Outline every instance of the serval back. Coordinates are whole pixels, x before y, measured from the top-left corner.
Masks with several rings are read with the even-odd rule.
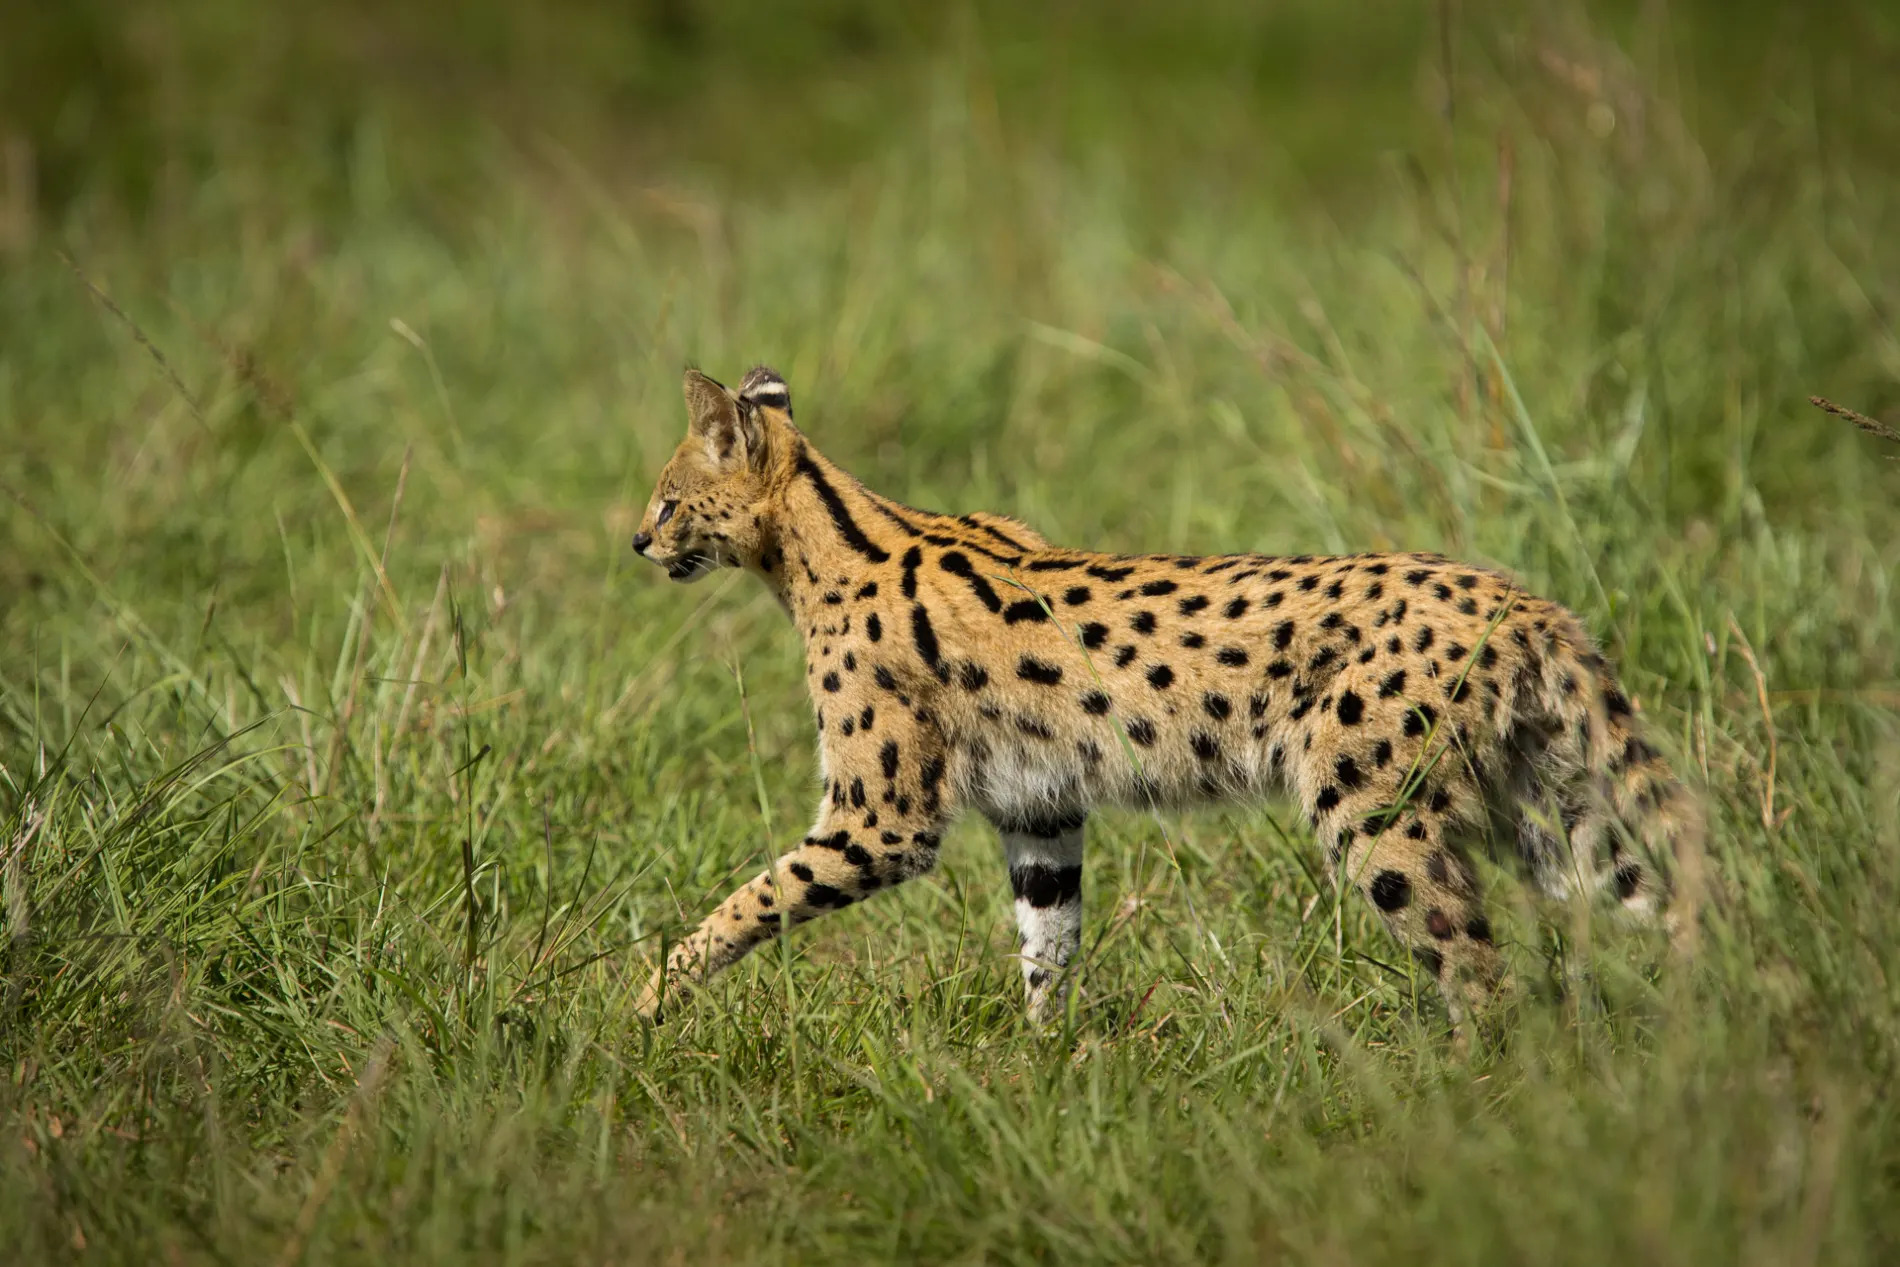
[[[972,809],[1000,830],[1015,898],[1029,1011],[1039,1019],[1061,1003],[1080,936],[1084,821],[1097,806],[1171,807],[1282,793],[1298,801],[1339,877],[1367,897],[1391,932],[1441,984],[1455,1022],[1492,995],[1504,973],[1466,850],[1495,813],[1512,823],[1518,852],[1537,884],[1557,897],[1606,891],[1631,912],[1654,914],[1666,896],[1668,864],[1699,830],[1698,808],[1639,730],[1629,699],[1575,615],[1493,571],[1430,554],[1123,556],[1056,547],[1008,517],[923,512],[876,495],[823,456],[795,426],[787,384],[760,366],[733,391],[694,370],[684,377],[689,433],[661,475],[633,546],[681,582],[730,566],[757,573],[788,611],[804,642],[824,786],[812,830],[673,947],[644,1004],[654,1012],[671,991],[717,972],[784,930],[931,870],[947,824]]]

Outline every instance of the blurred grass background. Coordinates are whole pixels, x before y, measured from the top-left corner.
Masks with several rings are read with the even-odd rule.
[[[1889,1093],[1900,1051],[1900,663],[1893,577],[1900,480],[1891,452],[1804,403],[1815,392],[1890,420],[1900,413],[1900,17],[1880,4],[993,4],[419,3],[80,0],[8,13],[0,65],[0,1230],[18,1262],[1123,1261],[1878,1263],[1893,1258],[1900,1129]],[[1138,551],[1442,549],[1514,569],[1601,631],[1659,737],[1710,800],[1720,895],[1694,969],[1656,973],[1654,946],[1574,911],[1544,922],[1501,870],[1491,884],[1518,972],[1543,988],[1504,1047],[1452,1062],[1435,1003],[1355,904],[1338,905],[1285,806],[1154,822],[1104,814],[1091,827],[1089,956],[1073,1027],[1046,1038],[1021,1025],[1003,867],[984,828],[956,832],[938,874],[758,955],[678,1023],[650,1032],[631,1010],[656,945],[802,829],[814,784],[795,638],[756,585],[668,586],[625,547],[654,475],[683,428],[676,376],[687,359],[729,379],[757,359],[786,372],[812,438],[877,488],[921,505],[1019,513],[1056,540]]]

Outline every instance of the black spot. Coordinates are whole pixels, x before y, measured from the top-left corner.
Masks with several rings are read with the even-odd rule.
[[[1090,588],[1083,586],[1075,586],[1066,590],[1064,594],[1065,603],[1072,606],[1078,606],[1088,603],[1092,596]]]
[[[1420,704],[1406,713],[1403,725],[1404,734],[1412,738],[1424,734],[1436,719],[1435,711],[1428,705]]]
[[[1054,737],[1053,731],[1042,720],[1025,715],[1019,715],[1015,720],[1016,727],[1020,732],[1033,738],[1048,740]]]
[[[1199,649],[1205,645],[1205,638],[1199,633],[1190,632],[1182,635],[1180,639],[1180,645],[1189,649]]]
[[[1444,655],[1447,661],[1455,663],[1463,658],[1467,653],[1465,647],[1457,643],[1449,643],[1445,649]]]
[[[1151,686],[1157,690],[1163,690],[1170,686],[1174,678],[1173,670],[1168,665],[1156,665],[1150,668],[1146,676]]]
[[[1331,646],[1327,646],[1320,649],[1312,658],[1309,663],[1309,668],[1316,671],[1324,668],[1332,663],[1338,656],[1337,650]]]
[[[867,868],[873,865],[872,855],[862,846],[854,843],[845,847],[842,853],[843,861],[850,865],[860,868]]]
[[[1247,611],[1250,605],[1249,600],[1243,597],[1233,599],[1223,608],[1223,615],[1229,619],[1237,619]]]
[[[1624,767],[1645,764],[1658,756],[1657,750],[1640,738],[1633,736],[1628,739],[1623,751],[1621,761]]]
[[[1215,760],[1220,755],[1220,746],[1216,737],[1197,731],[1191,738],[1190,747],[1198,759],[1205,761]]]
[[[1289,619],[1279,623],[1275,628],[1273,638],[1275,649],[1284,650],[1291,644],[1295,631],[1295,623]]]
[[[1441,600],[1449,600],[1452,596],[1452,590],[1446,585],[1441,583],[1434,585],[1433,590],[1434,596]]]
[[[913,638],[919,655],[926,664],[934,668],[940,663],[938,642],[927,609],[921,604],[915,604],[911,613]]]
[[[1401,648],[1401,641],[1398,635],[1395,634],[1389,638],[1386,644],[1386,649],[1389,654],[1397,654]]]
[[[1631,716],[1632,707],[1628,699],[1621,690],[1614,686],[1606,687],[1603,696],[1603,701],[1606,711],[1613,717]]]
[[[1283,679],[1292,675],[1294,671],[1293,666],[1287,661],[1283,659],[1276,659],[1267,666],[1266,672],[1270,678]]]
[[[987,578],[976,572],[965,555],[957,551],[951,551],[944,554],[939,561],[939,565],[945,572],[963,579],[977,597],[991,613],[1001,611],[1002,602]]]
[[[857,665],[857,661],[854,652],[847,651],[844,656],[842,661],[844,670],[848,672],[856,671]]]
[[[1406,829],[1406,836],[1411,839],[1422,840],[1427,838],[1428,832],[1423,822],[1414,820]]]
[[[1243,667],[1250,661],[1247,653],[1242,647],[1223,647],[1217,654],[1216,659],[1220,664],[1230,667]]]
[[[961,667],[959,674],[960,685],[965,689],[972,692],[982,690],[989,682],[989,674],[983,666],[972,661],[966,661]]]
[[[1315,813],[1323,814],[1337,807],[1341,800],[1341,791],[1336,787],[1329,785],[1322,788],[1318,794],[1315,803]]]
[[[1449,916],[1440,908],[1433,907],[1429,910],[1426,917],[1426,927],[1431,936],[1438,940],[1449,940],[1454,934],[1454,926]]]
[[[914,599],[917,591],[916,571],[923,561],[919,547],[911,546],[900,561],[903,572],[901,583],[901,589],[905,598]]]
[[[1081,641],[1086,648],[1093,649],[1098,649],[1104,644],[1110,632],[1108,626],[1099,622],[1091,622],[1081,627]]]
[[[1393,870],[1383,870],[1376,875],[1369,887],[1370,897],[1381,910],[1389,912],[1400,910],[1408,906],[1412,898],[1412,886],[1408,877],[1401,872]]]
[[[1643,877],[1642,867],[1634,863],[1625,863],[1617,868],[1614,874],[1614,880],[1617,897],[1622,900],[1627,900],[1634,896],[1641,888]]]
[[[1339,784],[1350,790],[1359,788],[1363,781],[1363,777],[1353,756],[1341,754],[1335,762],[1335,777]]]
[[[1443,788],[1435,788],[1430,792],[1427,803],[1428,807],[1432,812],[1441,814],[1450,808],[1451,801],[1448,793]]]
[[[1013,896],[1034,908],[1042,909],[1079,900],[1081,884],[1081,867],[1077,865],[1055,867],[1042,863],[1027,863],[1010,869],[1010,879]]]
[[[1432,647],[1435,637],[1435,632],[1430,626],[1421,626],[1414,638],[1413,649],[1421,653]]]
[[[1478,583],[1478,576],[1471,574],[1464,574],[1457,578],[1456,583],[1459,588],[1467,590],[1475,588]]]
[[[848,737],[855,733],[856,725],[852,718],[846,717],[840,723],[839,728],[842,735]]]
[[[1282,591],[1276,590],[1269,592],[1262,601],[1263,608],[1277,608],[1283,602],[1284,596]]]
[[[1180,613],[1185,616],[1195,614],[1209,606],[1210,600],[1204,596],[1194,596],[1180,600],[1178,605]]]
[[[1383,597],[1384,587],[1382,583],[1375,582],[1367,587],[1365,594],[1366,601],[1376,601]]]
[[[1216,720],[1225,720],[1230,716],[1232,709],[1231,703],[1225,696],[1214,693],[1208,693],[1203,696],[1202,704],[1203,709],[1210,717]]]
[[[1354,726],[1360,723],[1363,715],[1363,704],[1361,699],[1354,691],[1346,690],[1341,693],[1336,706],[1337,715],[1341,724],[1347,726]]]
[[[1153,612],[1147,611],[1140,611],[1130,621],[1131,628],[1138,633],[1145,634],[1151,634],[1156,627],[1156,618]]]
[[[1491,929],[1487,919],[1482,914],[1471,917],[1467,922],[1465,928],[1466,936],[1474,941],[1489,943],[1493,940]]]
[[[881,640],[882,633],[881,620],[877,613],[873,612],[867,615],[865,625],[865,631],[869,641],[875,643]]]
[[[1131,645],[1125,645],[1117,649],[1114,661],[1116,667],[1125,667],[1136,658],[1136,649]]]
[[[876,596],[878,592],[878,586],[876,581],[864,583],[853,595],[854,599],[868,599]]]
[[[1480,668],[1488,669],[1494,666],[1498,658],[1496,648],[1487,644],[1481,651],[1477,662]]]
[[[843,891],[831,885],[819,883],[811,883],[805,890],[803,896],[805,902],[809,905],[822,908],[841,908],[851,905],[854,899]]]
[[[1427,874],[1432,881],[1442,886],[1450,886],[1450,874],[1448,860],[1443,851],[1434,851],[1427,860]]]
[[[880,747],[880,759],[882,771],[886,779],[894,779],[899,767],[899,745],[895,739],[887,739]]]
[[[1004,609],[1003,617],[1006,624],[1027,623],[1040,623],[1048,620],[1048,613],[1043,603],[1035,599],[1025,599],[1012,603]]]
[[[1382,768],[1391,761],[1393,750],[1390,740],[1381,739],[1375,745],[1373,751],[1373,757],[1375,768]]]
[[[820,682],[825,691],[834,693],[840,689],[840,680],[837,672],[828,672]]]
[[[1389,698],[1399,694],[1403,691],[1406,679],[1406,674],[1403,668],[1392,672],[1381,681],[1378,692],[1380,698]]]
[[[1269,705],[1269,700],[1265,695],[1255,694],[1250,697],[1249,704],[1249,712],[1251,718],[1258,719],[1264,717]]]
[[[1081,706],[1086,713],[1099,716],[1107,713],[1110,707],[1110,701],[1107,695],[1099,691],[1093,691],[1084,695],[1081,699]]]
[[[1126,730],[1130,741],[1142,746],[1150,746],[1156,741],[1156,731],[1152,722],[1142,718],[1136,718],[1126,723]]]
[[[1018,660],[1017,675],[1020,679],[1047,686],[1052,686],[1060,683],[1063,677],[1063,671],[1061,667],[1043,662],[1028,655],[1024,655]]]
[[[1320,623],[1321,628],[1329,630],[1336,629],[1344,623],[1344,618],[1336,611],[1328,614]]]
[[[1112,582],[1120,581],[1131,575],[1135,569],[1131,566],[1117,567],[1109,567],[1101,565],[1091,565],[1086,570],[1089,575],[1101,580]]]
[[[1452,703],[1461,703],[1469,696],[1469,684],[1465,679],[1447,680],[1444,687],[1444,693]]]
[[[1343,582],[1335,580],[1327,586],[1324,592],[1328,598],[1337,600],[1343,596]]]
[[[1317,577],[1310,575],[1301,578],[1298,585],[1299,589],[1304,592],[1309,592],[1317,588],[1319,582]]]
[[[836,591],[829,591],[823,595],[823,601],[826,605],[830,605],[834,606],[842,604],[844,600],[842,595]]]
[[[1147,582],[1140,586],[1140,592],[1145,595],[1153,597],[1166,595],[1175,591],[1178,587],[1177,583],[1171,580],[1159,579]]]
[[[794,862],[789,864],[787,869],[792,876],[800,881],[808,883],[813,880],[813,873],[807,864]]]

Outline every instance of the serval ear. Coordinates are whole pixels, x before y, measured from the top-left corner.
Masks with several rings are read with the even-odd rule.
[[[689,435],[701,439],[706,445],[709,456],[718,464],[759,464],[763,457],[763,434],[754,411],[742,406],[738,399],[720,383],[695,369],[685,372],[682,386],[689,417]]]
[[[788,388],[782,376],[767,365],[757,365],[747,372],[740,384],[738,394],[741,404],[763,409],[776,409],[783,412],[787,420],[792,419],[792,408]]]

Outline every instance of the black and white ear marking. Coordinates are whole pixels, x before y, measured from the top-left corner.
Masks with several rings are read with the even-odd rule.
[[[717,462],[746,461],[758,463],[763,457],[763,432],[754,409],[739,399],[722,384],[697,370],[688,369],[683,380],[683,391],[689,414],[689,434],[704,439],[712,458]]]
[[[769,408],[783,411],[788,419],[793,416],[788,386],[780,375],[768,366],[760,365],[749,370],[742,380],[738,393],[741,403],[759,408]]]

